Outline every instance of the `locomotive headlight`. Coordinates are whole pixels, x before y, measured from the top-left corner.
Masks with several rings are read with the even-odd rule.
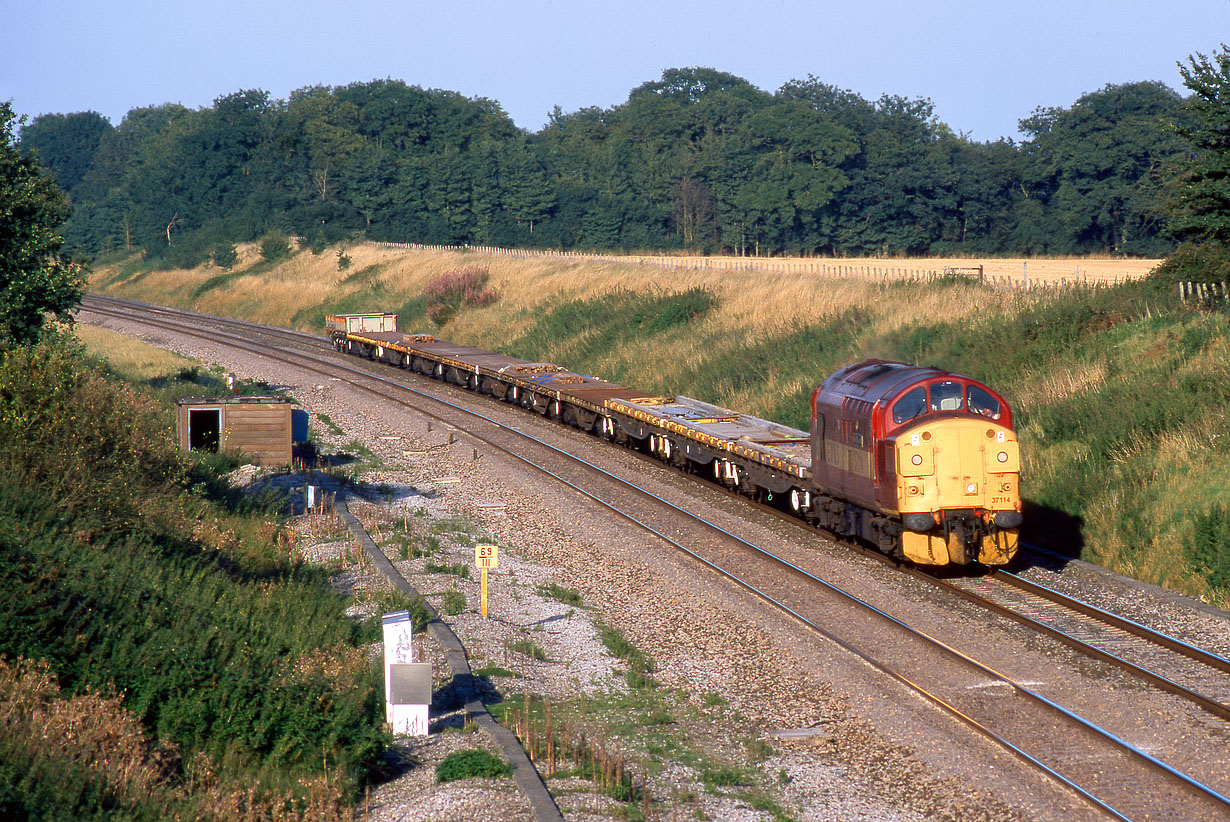
[[[997,455],[998,462],[1003,463],[1007,462],[1008,458],[1008,454],[1004,451],[1000,451]]]
[[[972,495],[977,493],[978,488],[977,483],[968,483],[966,487],[966,494]]]
[[[911,457],[911,461],[913,465],[921,465],[923,461],[922,455],[916,453]]]

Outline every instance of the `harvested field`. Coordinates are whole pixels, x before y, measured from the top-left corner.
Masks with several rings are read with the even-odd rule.
[[[1064,258],[818,258],[645,255],[607,255],[514,250],[481,247],[474,250],[494,256],[576,258],[600,262],[647,265],[664,268],[810,274],[824,276],[878,279],[915,279],[942,275],[947,271],[976,276],[978,272],[991,281],[1022,286],[1082,282],[1115,283],[1144,277],[1163,261],[1159,259],[1076,257]],[[400,247],[448,250],[444,247],[395,246]]]

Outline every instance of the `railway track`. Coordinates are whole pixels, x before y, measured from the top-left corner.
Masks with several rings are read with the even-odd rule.
[[[1042,695],[1030,686],[986,665],[941,639],[909,625],[889,613],[749,541],[667,501],[633,481],[604,470],[510,424],[436,396],[440,391],[429,393],[336,361],[331,344],[319,337],[154,308],[164,328],[217,343],[233,345],[332,377],[342,373],[385,401],[401,403],[463,431],[486,448],[497,449],[533,467],[660,538],[839,645],[1063,785],[1110,818],[1138,820],[1230,818],[1230,799],[1189,775]],[[979,604],[1006,599],[1005,590],[1022,590],[1018,607],[999,601],[995,611],[1019,622],[1031,618],[1054,636],[1056,616],[1048,613],[1048,623],[1027,613],[1049,610],[1038,602],[1042,592],[1008,588],[1008,583],[991,577],[951,583],[963,598]],[[1133,665],[1166,681],[1183,680],[1187,689],[1225,708],[1212,673],[1195,685],[1171,669],[1164,675],[1140,664],[1140,650],[1104,649],[1123,627],[1109,624],[1102,639],[1080,638],[1076,649],[1099,648],[1104,655],[1134,657]],[[308,354],[252,344],[259,336],[329,353],[326,361],[307,362]],[[87,309],[132,320],[133,306],[91,297]],[[1226,670],[1189,652],[1181,657],[1224,677]],[[1166,647],[1166,642],[1128,634],[1153,647]],[[202,332],[201,322],[216,324],[221,331]],[[1082,613],[1076,606],[1064,605],[1061,612]],[[1076,626],[1065,634],[1076,640]]]

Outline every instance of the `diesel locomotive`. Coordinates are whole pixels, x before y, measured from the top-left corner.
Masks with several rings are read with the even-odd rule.
[[[622,445],[636,448],[684,471],[704,475],[755,500],[780,505],[823,529],[870,543],[891,556],[925,566],[1006,564],[1014,557],[1022,517],[1019,490],[1020,455],[1009,406],[1002,396],[978,381],[947,371],[873,359],[845,367],[824,380],[812,396],[811,431],[803,431],[684,396],[657,397],[548,363],[537,363],[447,342],[432,335],[399,333],[395,315],[375,313],[327,314],[326,326],[337,350],[379,360],[508,402]]]

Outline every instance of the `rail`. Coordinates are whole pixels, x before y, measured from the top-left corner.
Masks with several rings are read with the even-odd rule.
[[[324,374],[347,373],[377,382],[377,387],[356,383],[356,387],[444,422],[455,413],[473,421],[466,436],[504,452],[572,488],[644,530],[653,533],[751,591],[909,687],[925,699],[1071,789],[1114,818],[1155,818],[1154,796],[1182,797],[1181,810],[1214,819],[1230,814],[1230,799],[1015,681],[825,581],[633,483],[493,417],[364,370],[318,360],[304,362],[306,355],[251,343],[251,325],[243,324],[249,334],[226,341],[192,326],[177,326],[184,333],[238,347]],[[540,460],[500,445],[472,428],[493,425],[495,430],[564,460],[571,469],[612,481],[639,499],[651,499],[709,531],[741,545],[778,567],[809,582],[809,589],[790,603],[777,599],[739,574],[664,533],[653,525],[662,514],[634,514],[541,464]],[[979,675],[1007,686],[1020,704],[997,699],[987,704],[967,687],[935,676],[930,659],[918,666],[915,653],[896,654],[896,659],[914,667],[904,672],[877,655],[894,656],[895,642],[872,654],[833,632],[847,623],[824,612],[819,622],[802,612],[811,608],[818,592],[824,592],[830,606],[839,601],[860,609],[861,619],[879,618],[947,658],[947,664],[967,665]],[[1073,755],[1072,742],[1079,737],[1088,745]],[[1050,715],[1049,724],[1024,710]],[[919,684],[915,677],[932,679],[932,685]],[[417,398],[417,404],[406,399],[407,394]],[[425,400],[434,410],[422,407]]]

